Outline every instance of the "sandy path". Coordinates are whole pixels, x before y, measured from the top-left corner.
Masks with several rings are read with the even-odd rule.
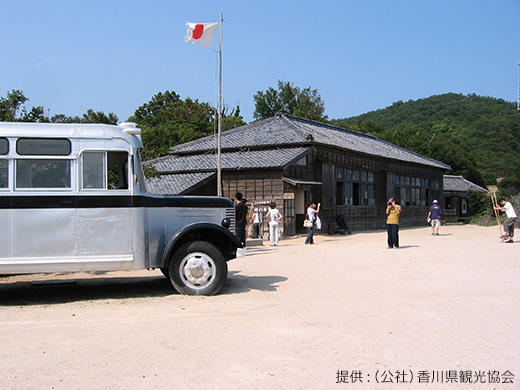
[[[229,280],[221,294],[213,297],[189,297],[174,293],[159,271],[151,272],[38,276],[21,276],[0,278],[0,389],[8,389],[325,389],[335,388],[378,389],[398,388],[411,389],[520,389],[520,244],[499,244],[496,228],[452,225],[441,227],[441,237],[431,237],[429,228],[403,229],[400,234],[401,249],[386,250],[386,232],[359,233],[349,236],[317,236],[315,246],[305,246],[302,238],[282,240],[279,247],[248,248],[247,258],[229,262]],[[452,375],[460,382],[464,377],[487,383],[457,384],[447,378]],[[508,372],[515,376],[512,384],[493,384],[492,380],[509,381]],[[60,282],[38,284],[49,278]]]

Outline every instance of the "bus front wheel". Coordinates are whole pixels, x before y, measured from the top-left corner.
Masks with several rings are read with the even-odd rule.
[[[227,278],[227,264],[221,251],[214,245],[205,241],[194,241],[182,245],[173,255],[169,265],[168,272],[169,278],[172,284],[177,291],[183,294],[194,295],[214,295],[221,289]]]

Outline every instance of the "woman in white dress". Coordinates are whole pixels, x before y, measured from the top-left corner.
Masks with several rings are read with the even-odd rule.
[[[270,209],[269,209],[265,217],[269,220],[269,224],[270,246],[277,246],[279,241],[279,223],[282,217],[281,213],[279,211],[276,207],[276,203],[274,201],[269,204]]]

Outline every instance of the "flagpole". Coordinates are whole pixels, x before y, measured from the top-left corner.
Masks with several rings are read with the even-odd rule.
[[[222,39],[223,17],[223,13],[221,13],[220,24],[220,32],[219,55],[219,86],[218,109],[218,124],[217,147],[217,196],[222,196],[222,189],[221,166],[221,138],[222,116],[222,58]]]

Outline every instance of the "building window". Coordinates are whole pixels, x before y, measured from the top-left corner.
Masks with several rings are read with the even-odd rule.
[[[345,204],[351,206],[353,205],[353,183],[349,182],[348,182],[346,183],[345,184]]]
[[[345,203],[345,195],[344,197],[345,192],[344,191],[345,183],[340,181],[337,181],[336,184],[336,197],[335,204],[338,205],[344,205]]]
[[[307,166],[307,156],[305,156],[303,157],[296,162],[295,165],[300,166]]]
[[[402,205],[406,205],[407,203],[406,191],[406,187],[401,187],[400,190],[400,204]]]
[[[336,167],[336,205],[359,206],[375,206],[375,185],[370,183],[375,183],[375,176],[374,172],[359,170],[354,170],[340,167]]]
[[[375,206],[375,186],[372,184],[370,184],[366,187],[368,187],[368,205],[371,206]]]
[[[368,185],[364,184],[362,184],[361,187],[361,205],[366,206],[368,205]]]
[[[396,198],[400,203],[401,205],[410,206],[425,206],[428,204],[429,188],[428,190],[429,183],[429,179],[396,175],[394,183],[395,185],[395,194]]]
[[[360,183],[353,183],[353,203],[351,203],[355,206],[359,206],[360,204]]]
[[[291,218],[289,217],[295,217],[296,213],[295,212],[295,199],[285,199],[284,202],[284,209],[285,217]]]

